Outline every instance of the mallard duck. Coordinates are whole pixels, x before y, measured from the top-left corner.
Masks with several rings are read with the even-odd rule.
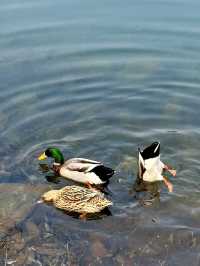
[[[104,194],[94,189],[90,189],[73,185],[74,186],[65,186],[64,188],[57,190],[52,190],[47,192],[42,196],[42,200],[45,202],[52,202],[54,206],[60,209],[62,209],[69,212],[75,212],[79,213],[83,215],[87,213],[97,213],[101,211],[107,207],[112,205],[111,201],[105,198]]]
[[[164,164],[160,159],[160,143],[158,142],[153,142],[150,146],[146,147],[142,152],[139,148],[138,153],[138,175],[139,179],[144,181],[149,182],[163,181],[164,183],[167,187],[170,193],[171,192],[173,191],[173,186],[166,177],[162,175],[162,174],[164,170],[168,171],[171,175],[176,176],[176,170],[173,169],[167,165]]]
[[[98,185],[107,183],[110,178],[114,173],[115,172],[113,169],[106,167],[100,162],[83,158],[73,158],[66,161],[64,161],[64,157],[60,150],[57,148],[49,148],[37,158],[39,159],[37,160],[43,160],[48,158],[46,157],[49,157],[54,158],[53,169],[56,173],[63,177],[82,183],[94,185]]]

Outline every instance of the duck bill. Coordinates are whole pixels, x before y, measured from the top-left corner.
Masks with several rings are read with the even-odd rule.
[[[45,153],[42,153],[38,158],[38,160],[43,160],[47,159],[47,157]]]

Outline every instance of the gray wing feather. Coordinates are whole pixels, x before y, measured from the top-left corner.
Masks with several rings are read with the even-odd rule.
[[[81,158],[73,158],[69,160],[64,163],[63,167],[65,167],[70,170],[72,171],[85,172],[89,171],[90,170],[98,165],[102,164],[100,162],[87,159]]]

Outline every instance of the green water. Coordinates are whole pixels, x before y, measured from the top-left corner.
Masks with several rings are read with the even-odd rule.
[[[200,33],[199,29],[200,21],[199,12],[200,4],[197,0],[153,1],[128,0],[123,2],[118,0],[98,1],[85,0],[33,1],[2,1],[0,11],[0,109],[0,235],[1,239],[0,264],[27,265],[189,265],[200,265],[199,255],[200,237],[199,231],[200,203],[199,163],[200,153],[200,118],[199,113],[200,85]],[[59,183],[48,182],[37,161],[37,156],[50,145],[57,146],[62,150],[66,158],[83,157],[101,161],[118,171],[109,184],[110,195],[114,204],[110,211],[110,215],[103,214],[87,221],[78,220],[48,205],[36,203],[42,194],[50,189],[59,188],[72,182],[61,179]],[[177,168],[177,178],[171,178],[175,191],[170,195],[163,186],[159,201],[148,207],[143,206],[130,192],[137,175],[137,147],[150,144],[154,140],[161,141],[161,156],[163,161]]]

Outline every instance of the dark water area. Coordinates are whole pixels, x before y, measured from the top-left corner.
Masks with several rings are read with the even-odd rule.
[[[121,1],[115,0],[101,1],[81,0],[9,1],[1,0],[0,13],[0,164],[0,265],[161,265],[200,265],[199,249],[200,245],[200,175],[200,118],[199,113],[200,85],[200,2],[196,0],[187,1],[183,0],[145,1],[133,0]],[[69,215],[49,205],[36,203],[43,193],[51,189],[59,188],[72,182],[60,178],[58,183],[48,182],[40,168],[37,157],[43,150],[52,145],[60,148],[66,158],[75,157],[84,157],[100,161],[117,170],[108,187],[113,203],[110,215],[100,214],[85,221]],[[161,159],[177,169],[177,178],[170,178],[174,186],[174,192],[170,194],[163,185],[159,197],[149,206],[145,206],[131,191],[137,176],[137,147],[147,145],[156,140],[161,142]]]

